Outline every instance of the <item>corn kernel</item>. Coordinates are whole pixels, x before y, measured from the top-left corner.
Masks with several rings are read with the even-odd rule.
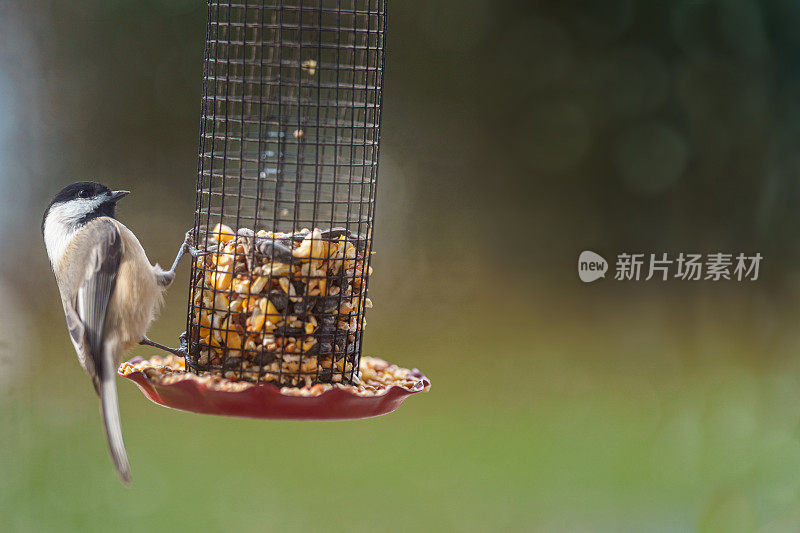
[[[224,224],[219,223],[213,228],[212,234],[218,241],[223,242],[227,242],[231,241],[234,237],[234,233],[232,229]]]
[[[268,281],[268,277],[264,276],[261,276],[256,278],[251,287],[251,293],[256,294],[260,293],[266,285]]]

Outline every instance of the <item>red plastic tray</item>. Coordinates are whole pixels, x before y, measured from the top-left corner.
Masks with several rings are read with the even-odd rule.
[[[426,390],[431,383],[419,370],[413,369],[411,376],[418,380],[410,389],[394,385],[381,394],[372,396],[362,396],[348,390],[336,387],[314,396],[298,396],[283,394],[277,386],[267,383],[257,384],[240,391],[225,391],[209,388],[193,379],[187,379],[164,385],[152,381],[140,370],[123,376],[135,382],[144,395],[156,404],[184,411],[205,414],[265,419],[321,420],[354,419],[373,417],[389,413],[398,408],[408,396]],[[138,362],[143,359],[137,356],[130,363]]]

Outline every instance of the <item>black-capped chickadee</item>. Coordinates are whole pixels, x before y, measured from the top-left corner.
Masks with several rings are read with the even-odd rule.
[[[115,219],[116,204],[129,191],[113,191],[101,184],[93,182],[76,182],[62,189],[51,201],[43,216],[42,231],[47,251],[60,292],[70,336],[81,364],[91,378],[101,401],[101,407],[109,448],[118,473],[125,484],[130,482],[130,469],[121,431],[116,385],[117,369],[125,353],[138,344],[146,344],[176,352],[149,340],[146,333],[162,300],[162,290],[172,283],[179,259],[188,251],[196,252],[191,246],[188,233],[170,270],[166,271],[157,265],[151,265],[138,239],[128,228]]]

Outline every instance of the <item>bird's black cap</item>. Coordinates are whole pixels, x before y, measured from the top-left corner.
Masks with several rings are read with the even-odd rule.
[[[67,201],[77,198],[88,198],[112,192],[107,186],[96,182],[88,181],[79,181],[71,184],[63,188],[53,199],[50,203],[50,205]]]
[[[108,201],[98,207],[97,211],[91,214],[91,218],[98,216],[107,216],[114,217],[116,201],[125,194],[119,195],[113,194],[112,190],[103,184],[91,181],[80,181],[70,184],[59,191],[51,201],[44,213],[42,221],[42,232],[44,232],[44,227],[45,221],[50,210],[54,205],[80,198],[91,198],[102,195],[112,194]]]

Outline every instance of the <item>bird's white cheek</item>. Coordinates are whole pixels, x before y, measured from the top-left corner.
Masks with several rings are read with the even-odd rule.
[[[74,234],[67,231],[59,224],[49,221],[45,224],[44,239],[48,255],[53,266],[57,265],[63,257],[69,242]]]
[[[101,203],[103,199],[92,199],[88,200],[75,200],[51,207],[44,227],[44,238],[48,254],[53,266],[57,265],[63,257],[69,243],[79,229],[78,223],[81,218],[92,211]]]

